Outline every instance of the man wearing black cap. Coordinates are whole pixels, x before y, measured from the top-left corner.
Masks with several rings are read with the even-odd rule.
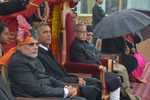
[[[96,57],[98,58],[102,58],[103,57],[99,50],[97,50],[92,42],[93,42],[93,27],[91,25],[87,25],[86,27],[87,31],[87,36],[86,41],[89,46],[89,49],[92,49],[90,50],[94,52]]]

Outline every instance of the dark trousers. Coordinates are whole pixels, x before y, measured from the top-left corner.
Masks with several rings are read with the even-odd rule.
[[[80,96],[86,98],[88,100],[101,100],[102,96],[102,93],[103,87],[100,81],[94,78],[85,78],[84,80],[86,81],[86,85],[85,86],[81,86],[80,91]]]

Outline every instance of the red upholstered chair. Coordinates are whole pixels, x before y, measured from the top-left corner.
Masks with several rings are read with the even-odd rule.
[[[104,72],[103,68],[102,70],[101,67],[97,65],[84,63],[72,62],[70,60],[70,46],[73,41],[75,37],[73,31],[74,24],[73,21],[72,17],[70,13],[69,12],[66,16],[66,24],[65,22],[66,26],[66,61],[63,66],[67,72],[72,73],[77,73],[92,74],[93,76],[97,76],[101,78],[99,79],[103,82],[102,83],[104,86],[105,88]],[[109,60],[107,59],[99,59],[102,63],[104,65],[107,67],[109,66]],[[108,95],[106,96],[107,92],[106,94],[106,89],[104,89],[103,94],[104,98],[106,97],[106,99],[104,99],[102,100],[107,100],[107,96],[108,96],[109,99],[109,96]],[[112,69],[112,65],[111,63],[111,68],[109,69]],[[110,62],[112,62],[111,60]]]

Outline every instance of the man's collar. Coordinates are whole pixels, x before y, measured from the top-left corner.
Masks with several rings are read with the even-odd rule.
[[[43,48],[44,50],[48,51],[48,48],[44,46],[41,44],[39,44],[39,47]]]
[[[98,3],[96,4],[100,7],[102,6]]]

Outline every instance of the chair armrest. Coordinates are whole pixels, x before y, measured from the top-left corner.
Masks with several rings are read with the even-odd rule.
[[[77,76],[81,78],[91,78],[92,76],[92,74],[88,74],[78,73],[69,73],[69,74]]]
[[[80,73],[87,74],[91,74],[95,76],[99,76],[100,74],[101,69],[100,71],[99,66],[100,65],[89,64],[85,63],[71,62],[65,62],[64,67],[67,72],[72,73]]]
[[[113,60],[111,59],[103,58],[99,58],[99,61],[102,62],[103,66],[106,66],[107,70],[110,72],[114,71],[113,70]]]
[[[96,76],[100,77],[100,79],[104,87],[105,88],[106,88],[105,81],[105,71],[106,71],[103,67],[105,66],[90,64],[85,63],[71,62],[65,62],[64,67],[67,72],[72,73],[79,73],[88,74],[92,74],[92,76]],[[104,88],[103,94],[106,94],[107,92]]]

